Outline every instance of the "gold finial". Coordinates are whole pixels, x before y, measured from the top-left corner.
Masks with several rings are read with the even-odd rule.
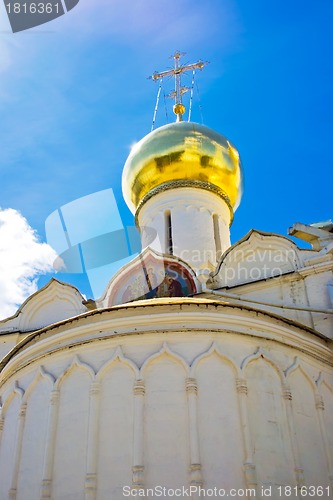
[[[191,70],[200,69],[201,71],[203,67],[209,63],[201,60],[195,63],[184,65],[180,65],[180,58],[186,54],[178,51],[172,56],[170,57],[174,59],[174,68],[161,72],[154,72],[150,79],[157,80],[161,79],[165,77],[172,76],[175,78],[175,90],[169,96],[175,99],[175,103],[173,107],[173,110],[177,117],[177,121],[182,121],[182,117],[185,113],[186,109],[182,102],[182,95],[189,90],[187,87],[181,87],[181,74]]]

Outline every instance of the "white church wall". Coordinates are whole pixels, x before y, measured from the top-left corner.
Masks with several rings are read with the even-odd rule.
[[[11,350],[16,345],[19,340],[22,340],[23,337],[17,333],[11,333],[9,334],[4,334],[0,335],[0,360],[4,358]]]
[[[313,382],[299,365],[295,370],[292,370],[288,377],[288,383],[291,389],[292,401],[292,413],[294,421],[294,426],[296,434],[296,444],[298,448],[300,457],[300,465],[304,472],[304,483],[307,487],[311,485],[320,486],[329,484],[329,469],[325,454],[324,445],[319,422],[318,413],[322,409],[316,408],[315,394],[316,388]]]
[[[48,410],[50,399],[50,394],[52,389],[53,383],[52,377],[39,370],[26,391],[23,399],[27,405],[24,425],[26,430],[23,435],[20,462],[20,467],[18,472],[17,489],[17,500],[26,500],[27,490],[32,498],[39,498],[43,474],[43,469],[45,449],[45,444],[47,436],[48,418]]]
[[[326,309],[332,309],[329,293],[329,285],[331,276],[331,272],[319,273],[315,272],[305,276],[298,274],[289,274],[279,278],[245,284],[229,289],[221,288],[216,292],[226,294],[225,299],[229,293],[238,295],[247,299],[257,301],[258,303],[249,304],[256,308],[277,314],[315,329],[319,332],[333,340],[333,315],[330,313],[325,314]],[[310,309],[319,309],[319,312],[313,311],[312,313]],[[275,305],[288,307],[273,307]]]
[[[59,380],[56,387],[59,391],[59,401],[56,430],[54,444],[54,454],[52,494],[55,499],[70,500],[74,498],[77,500],[84,499],[84,494],[86,461],[88,438],[89,392],[92,376],[89,370],[83,365],[77,363],[75,359],[72,364]]]
[[[315,272],[310,274],[305,277],[306,288],[307,292],[308,300],[312,308],[319,309],[333,309],[330,297],[328,286],[329,283],[332,278],[332,271],[327,271],[325,272]],[[326,315],[314,313],[312,315],[314,327],[320,332],[333,340],[333,314],[328,314]]]
[[[1,415],[1,420],[2,432],[0,428],[0,498],[8,498],[15,472],[16,462],[16,452],[18,436],[19,414],[22,401],[22,391],[20,391],[15,388],[8,397],[8,398],[3,404]]]
[[[296,480],[295,466],[297,458],[290,436],[288,405],[292,405],[300,462],[304,469],[305,484],[310,484],[316,474],[318,484],[328,484],[328,463],[323,446],[315,394],[322,389],[325,408],[321,409],[325,433],[331,434],[333,373],[326,362],[310,355],[281,342],[282,329],[278,335],[276,322],[266,323],[266,338],[255,336],[260,333],[252,326],[252,334],[238,333],[223,328],[227,310],[220,317],[220,331],[212,331],[209,324],[216,315],[213,311],[202,320],[207,329],[187,331],[175,328],[171,332],[168,320],[156,322],[154,331],[148,333],[114,335],[103,319],[110,316],[102,314],[96,324],[90,323],[90,342],[82,343],[87,326],[72,325],[58,334],[54,333],[24,351],[4,369],[1,391],[4,423],[0,453],[0,491],[5,499],[14,483],[15,470],[19,471],[17,486],[17,499],[34,500],[43,483],[44,499],[48,492],[54,500],[73,499],[88,498],[121,500],[122,487],[136,482],[136,486],[154,486],[158,483],[170,487],[201,483],[206,487],[249,487],[256,484],[294,484]],[[11,436],[19,434],[19,397],[27,404],[21,446]],[[311,380],[324,380],[320,387],[294,378],[299,370],[287,368],[295,366],[295,354],[299,357],[298,364]],[[123,311],[122,323],[133,320],[140,332],[145,315],[135,319]],[[187,310],[180,322],[189,321]],[[303,415],[297,410],[299,403],[304,406]],[[267,340],[274,333],[280,341]],[[19,388],[12,399],[16,381]],[[290,384],[290,397],[284,387]],[[102,331],[108,336],[99,338]],[[150,326],[155,319],[150,315]],[[240,315],[236,323],[243,322]]]
[[[228,293],[237,295],[250,301],[248,305],[261,310],[268,311],[313,328],[314,324],[311,313],[306,310],[302,310],[302,308],[311,307],[308,299],[304,281],[300,276],[288,275],[287,276],[265,281],[254,282],[249,284],[242,285],[229,289],[221,289],[217,292],[226,294],[225,297],[221,296],[222,299],[228,300]],[[251,300],[256,301],[251,304]]]
[[[200,453],[204,483],[212,487],[221,487],[221,478],[223,478],[223,486],[227,489],[235,487],[246,487],[243,469],[243,462],[244,458],[240,417],[236,389],[236,371],[229,358],[224,358],[214,352],[200,360],[194,374],[198,384],[198,426]],[[228,449],[228,453],[222,451]]]
[[[322,412],[324,434],[324,440],[326,437],[326,441],[323,445],[327,447],[326,450],[328,463],[330,464],[330,472],[332,475],[333,469],[333,433],[329,430],[333,428],[333,385],[331,385],[325,381],[319,387],[320,394],[323,399],[323,410],[320,409]],[[320,414],[318,418],[321,418]]]
[[[99,395],[99,417],[97,417],[98,424],[95,438],[97,442],[96,452],[97,456],[97,496],[99,500],[105,500],[122,497],[122,486],[131,485],[133,460],[133,427],[134,423],[133,414],[133,390],[135,375],[132,368],[121,360],[115,359],[105,365],[100,371],[97,379],[100,386]]]
[[[185,389],[185,380],[186,374],[183,366],[165,353],[147,362],[144,372],[144,378],[146,391],[145,398],[144,427],[144,446],[145,484],[148,488],[158,485],[170,487],[181,487],[188,482],[188,471],[190,463],[188,429],[188,413]]]
[[[261,356],[251,359],[244,372],[248,388],[248,403],[249,418],[252,440],[253,460],[256,465],[258,482],[260,486],[279,485],[293,486],[297,485],[294,471],[292,453],[285,405],[282,397],[282,373],[271,363]]]
[[[313,328],[314,324],[312,316],[310,312],[302,309],[304,307],[305,309],[311,307],[308,297],[304,279],[298,275],[294,276],[293,275],[283,280],[281,284],[283,293],[282,296],[282,303],[292,308],[294,305],[295,309],[283,309],[283,316]]]

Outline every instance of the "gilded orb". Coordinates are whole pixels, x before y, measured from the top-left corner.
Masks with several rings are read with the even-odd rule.
[[[184,114],[186,110],[185,106],[181,103],[178,103],[173,106],[173,110],[174,114],[179,115],[184,115]]]
[[[163,190],[180,187],[196,187],[209,190],[223,197],[233,212],[238,207],[242,193],[242,169],[238,152],[224,136],[205,126],[189,122],[177,122],[160,127],[147,135],[133,147],[124,167],[122,179],[123,196],[128,206],[133,213],[154,194]]]

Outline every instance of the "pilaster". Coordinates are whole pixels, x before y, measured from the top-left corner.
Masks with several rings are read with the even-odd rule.
[[[141,489],[144,485],[144,473],[143,450],[144,426],[143,420],[144,416],[144,404],[145,388],[144,381],[140,379],[141,380],[136,380],[133,388],[134,400],[134,424],[133,447],[133,456],[132,479],[132,489]]]
[[[282,396],[285,401],[290,441],[291,445],[294,464],[294,468],[296,481],[298,488],[301,488],[304,484],[304,470],[301,465],[300,455],[297,442],[294,422],[294,418],[292,406],[292,393],[290,387],[285,383],[282,388]]]
[[[317,412],[319,422],[322,444],[324,449],[325,455],[329,476],[330,486],[333,491],[333,466],[332,459],[330,451],[328,444],[329,443],[328,438],[326,427],[324,419],[325,406],[323,398],[320,393],[315,393],[315,404]]]
[[[244,458],[243,467],[247,488],[257,490],[258,485],[257,480],[256,468],[253,460],[252,449],[251,436],[248,413],[247,400],[248,389],[247,385],[247,381],[245,379],[237,378],[236,381],[236,389],[238,396],[243,441],[245,460]]]
[[[192,378],[186,378],[186,391],[188,402],[189,424],[190,453],[190,484],[196,486],[202,486],[203,482],[202,479],[201,466],[199,442],[199,438],[197,416],[197,398],[198,388],[196,379]]]
[[[18,429],[16,444],[15,452],[14,467],[11,487],[9,491],[9,496],[10,500],[16,500],[18,478],[21,459],[22,450],[22,446],[24,431],[27,404],[25,402],[21,404],[19,412]]]
[[[91,386],[89,396],[90,396],[89,415],[88,433],[87,454],[86,468],[85,489],[85,500],[95,500],[97,487],[97,462],[98,440],[98,427],[99,415],[100,393],[100,382],[93,381]]]
[[[49,415],[45,454],[44,462],[43,477],[41,488],[41,495],[40,500],[51,500],[52,478],[54,462],[54,455],[56,436],[58,416],[59,406],[59,401],[60,395],[59,390],[56,389],[51,392],[50,397]]]

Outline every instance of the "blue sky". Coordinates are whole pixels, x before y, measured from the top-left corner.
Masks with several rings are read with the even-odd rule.
[[[124,224],[133,225],[133,219],[121,198],[121,171],[132,145],[150,131],[157,90],[157,85],[146,78],[156,70],[164,70],[173,63],[168,58],[176,49],[186,52],[185,62],[193,62],[200,58],[211,62],[197,77],[205,125],[213,128],[229,138],[239,150],[244,168],[245,188],[243,199],[231,228],[232,243],[236,241],[252,228],[286,235],[288,227],[295,222],[311,223],[332,218],[332,161],[331,154],[333,113],[332,94],[333,64],[331,52],[333,45],[333,4],[331,0],[278,0],[205,0],[80,0],[79,4],[67,14],[49,23],[25,32],[12,34],[3,4],[0,5],[0,207],[17,209],[45,242],[45,219],[57,208],[76,199],[107,188],[113,188]],[[81,277],[68,275],[68,280],[89,295],[90,289]],[[196,102],[192,117],[194,121],[202,121]],[[162,104],[159,111],[158,124],[166,123]],[[40,281],[43,285],[50,275]]]

